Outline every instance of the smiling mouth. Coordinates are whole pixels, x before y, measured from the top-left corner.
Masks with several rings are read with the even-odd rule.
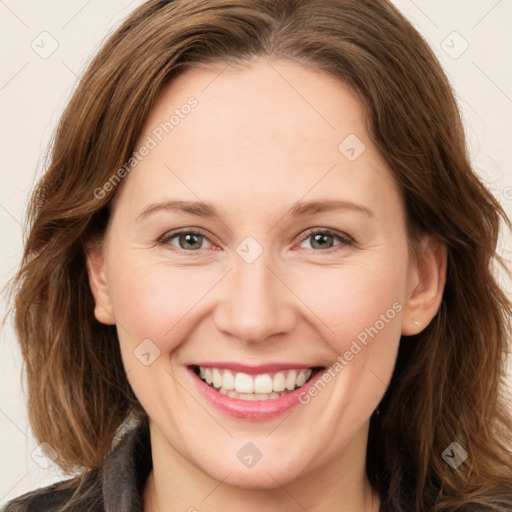
[[[228,369],[193,365],[190,367],[198,377],[210,387],[219,393],[234,399],[250,401],[270,400],[279,398],[303,386],[317,373],[326,368],[322,367],[314,367],[306,369],[289,369],[275,372],[252,375],[244,372],[235,372]]]

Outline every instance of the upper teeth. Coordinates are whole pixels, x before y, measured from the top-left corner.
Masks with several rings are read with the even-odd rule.
[[[273,374],[266,373],[264,374],[252,375],[241,372],[234,373],[229,370],[225,369],[205,367],[199,367],[200,375],[203,380],[217,388],[222,388],[227,391],[233,390],[239,393],[255,393],[260,394],[276,392],[281,392],[285,390],[291,391],[298,387],[303,386],[311,375],[312,369],[303,369],[280,371]]]

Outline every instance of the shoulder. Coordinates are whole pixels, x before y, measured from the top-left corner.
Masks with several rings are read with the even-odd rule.
[[[68,480],[58,482],[49,486],[32,491],[16,498],[5,505],[1,512],[58,512],[62,509],[67,506],[66,511],[73,512],[100,512],[104,510],[102,497],[101,480],[98,476],[98,472],[94,471],[85,475]]]
[[[145,482],[152,468],[151,443],[147,421],[121,430],[119,437],[113,444],[113,449],[105,461],[103,466],[93,469],[73,478],[25,494],[9,502],[0,512],[72,512],[115,512],[119,511],[128,512],[140,510]]]

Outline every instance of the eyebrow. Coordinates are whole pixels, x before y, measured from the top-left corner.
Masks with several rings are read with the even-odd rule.
[[[212,203],[200,201],[167,200],[159,203],[150,203],[139,213],[136,219],[140,221],[146,218],[152,214],[161,211],[179,211],[206,218],[215,218],[220,219],[220,216]],[[374,212],[364,206],[351,201],[339,200],[314,200],[316,201],[299,202],[292,206],[286,214],[290,214],[292,217],[307,216],[322,212],[345,210],[359,212],[371,217],[375,216]]]

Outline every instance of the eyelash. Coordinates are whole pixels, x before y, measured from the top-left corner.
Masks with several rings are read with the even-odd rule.
[[[312,228],[305,233],[299,241],[300,243],[317,234],[322,234],[331,236],[337,239],[340,243],[333,247],[325,250],[309,249],[319,253],[331,253],[344,247],[349,246],[356,246],[355,242],[352,238],[345,234],[326,229]],[[169,232],[165,234],[158,240],[158,244],[162,246],[166,245],[170,245],[170,241],[180,235],[188,234],[199,235],[211,243],[212,243],[204,233],[200,230],[191,230],[186,229]],[[193,250],[186,250],[173,246],[176,251],[189,254],[199,252],[201,249]]]

